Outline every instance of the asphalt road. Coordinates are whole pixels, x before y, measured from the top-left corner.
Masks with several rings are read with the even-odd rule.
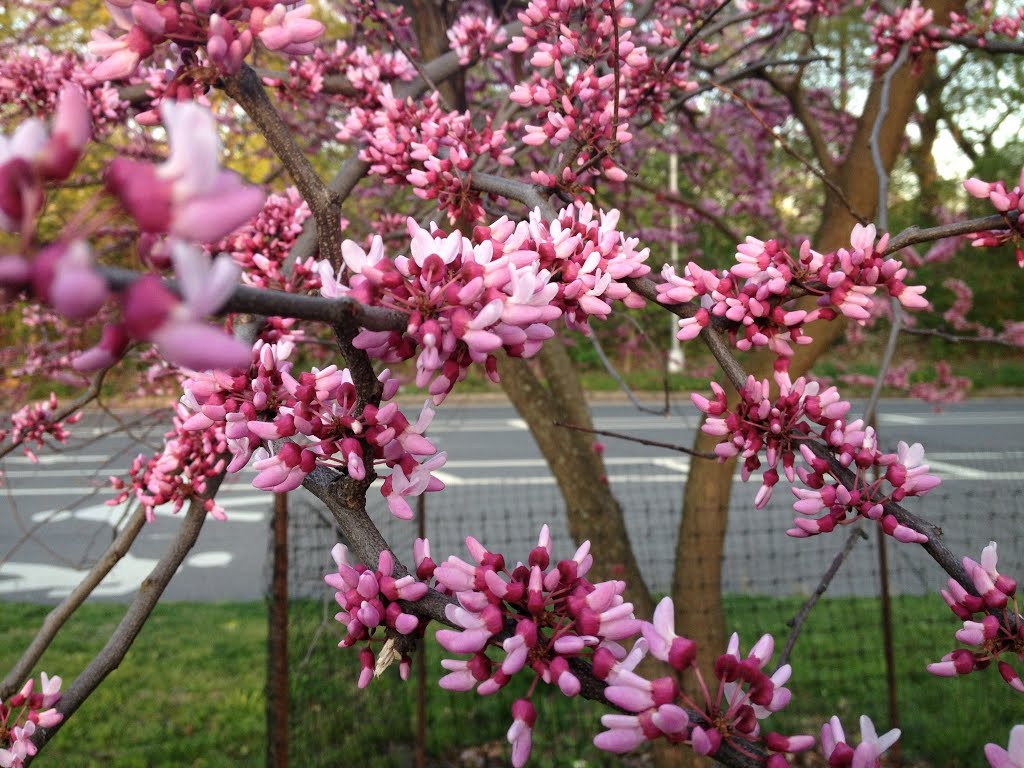
[[[8,482],[0,492],[0,599],[52,601],[62,598],[108,545],[125,510],[103,503],[113,495],[105,478],[122,472],[137,452],[157,449],[164,426],[114,433],[111,417],[91,414],[76,426],[66,451],[40,454],[39,465],[12,454],[1,464]],[[889,448],[898,440],[924,443],[929,465],[945,482],[916,508],[941,524],[952,547],[976,556],[991,537],[1000,540],[1000,563],[1008,573],[1021,573],[1024,551],[1020,521],[1024,512],[1024,400],[977,400],[934,411],[927,403],[884,401],[879,432]],[[468,532],[513,557],[524,557],[542,522],[551,523],[558,554],[571,555],[557,489],[525,426],[508,405],[447,405],[440,409],[429,433],[450,458],[442,473],[447,491],[428,495],[427,528],[436,556],[464,552],[461,540]],[[751,501],[759,483],[735,485],[726,551],[725,589],[753,593],[809,593],[845,539],[845,533],[796,542],[783,535],[793,516],[789,491],[780,484],[767,510],[753,510]],[[251,471],[228,479],[218,498],[229,514],[228,522],[208,521],[197,545],[169,587],[166,598],[176,600],[250,600],[265,595],[270,497],[250,487]],[[686,455],[606,438],[608,477],[626,510],[631,537],[653,589],[668,589],[679,518],[679,501],[690,466]],[[292,496],[294,592],[320,594],[319,575],[330,562],[331,531],[320,524],[313,497],[301,492]],[[594,407],[596,427],[689,446],[697,421],[696,408],[683,404],[669,417],[643,413],[628,405],[599,404]],[[146,526],[132,550],[96,591],[97,597],[128,600],[174,536],[181,518],[163,514]],[[895,591],[915,593],[937,589],[943,580],[913,546],[889,546]],[[871,595],[877,587],[877,562],[872,554],[845,566],[833,592]],[[391,519],[374,490],[374,515],[399,552],[408,557],[416,525]],[[133,420],[140,414],[119,414]]]

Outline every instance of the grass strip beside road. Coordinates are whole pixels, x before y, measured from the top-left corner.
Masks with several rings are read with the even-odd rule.
[[[263,603],[195,604],[160,604],[126,659],[47,748],[38,766],[129,768],[145,766],[262,766],[265,740],[264,687],[267,612]],[[393,667],[363,692],[354,687],[359,668],[356,653],[336,648],[342,630],[334,623],[312,640],[325,609],[318,602],[296,602],[291,606],[292,763],[304,766],[368,765],[401,768],[412,764],[415,727],[415,683],[400,683]],[[955,620],[937,595],[894,599],[903,757],[914,763],[950,766],[977,766],[985,742],[1005,743],[1010,727],[1024,718],[1019,701],[993,669],[951,681],[928,676],[923,666],[954,647]],[[824,599],[814,610],[794,654],[791,707],[766,723],[770,730],[816,734],[825,718],[839,713],[849,734],[857,732],[857,716],[868,713],[882,731],[888,719],[877,600],[858,598]],[[478,760],[502,753],[511,703],[529,681],[516,681],[503,693],[489,697],[445,692],[438,688],[440,650],[434,643],[428,653],[428,750],[432,765],[457,765],[456,756],[469,749]],[[622,765],[591,746],[603,707],[542,695],[531,765],[540,768]],[[84,606],[43,659],[39,669],[71,679],[103,643],[123,612],[123,605],[99,604]],[[743,654],[763,631],[772,631],[781,647],[786,621],[800,607],[799,597],[731,596],[725,600],[732,630],[739,629]],[[12,663],[48,610],[46,606],[0,603],[0,668]]]

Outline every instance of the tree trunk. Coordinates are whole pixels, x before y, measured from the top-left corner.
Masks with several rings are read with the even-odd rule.
[[[592,423],[586,399],[571,359],[562,345],[555,341],[544,346],[538,356],[544,382],[535,373],[527,362],[519,358],[503,357],[500,362],[501,385],[528,427],[556,479],[566,506],[569,533],[577,543],[590,539],[595,562],[589,578],[594,581],[617,579],[627,581],[627,598],[633,603],[637,616],[650,617],[653,611],[653,602],[641,574],[627,533],[622,509],[609,487],[603,460],[594,449],[594,437],[586,433],[553,425],[556,420],[589,428]]]

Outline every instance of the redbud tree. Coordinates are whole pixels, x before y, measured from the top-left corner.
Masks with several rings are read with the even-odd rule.
[[[136,459],[114,486],[138,511],[113,548],[119,552],[158,507],[187,508],[181,529],[103,650],[68,688],[44,674],[37,691],[31,671],[56,632],[111,565],[100,563],[58,610],[0,684],[0,767],[27,765],[119,663],[209,516],[230,525],[215,495],[225,475],[252,465],[255,487],[280,494],[304,485],[330,510],[344,534],[325,582],[334,590],[361,687],[392,663],[407,677],[413,649],[436,621],[447,689],[494,694],[517,675],[532,679],[531,694],[510,704],[512,764],[528,762],[538,686],[610,707],[594,743],[615,754],[651,742],[736,765],[786,765],[790,755],[819,746],[831,766],[872,766],[900,735],[861,718],[859,742],[834,717],[816,734],[778,734],[766,720],[790,702],[789,664],[772,665],[774,638],[723,638],[713,572],[709,588],[653,600],[642,579],[594,439],[584,394],[558,335],[588,335],[628,314],[670,312],[678,340],[706,346],[722,376],[689,398],[705,416],[687,489],[679,547],[722,539],[732,467],[761,482],[749,502],[762,508],[783,483],[795,499],[791,537],[826,535],[851,524],[876,525],[900,546],[916,547],[948,574],[943,597],[962,624],[958,648],[928,668],[951,678],[995,666],[1012,696],[1023,692],[1024,630],[1012,578],[999,572],[994,541],[975,559],[947,548],[922,499],[939,484],[919,443],[884,451],[873,426],[877,393],[860,416],[838,390],[806,375],[810,364],[838,335],[888,315],[891,341],[932,305],[914,269],[953,256],[964,237],[991,259],[1024,259],[1020,243],[1024,179],[964,178],[971,206],[919,212],[925,224],[889,233],[889,177],[903,151],[915,154],[924,188],[938,117],[914,112],[919,95],[938,96],[959,68],[1020,53],[1021,10],[985,3],[708,2],[367,3],[276,4],[263,0],[106,0],[107,16],[89,15],[88,43],[68,23],[70,4],[39,0],[14,13],[0,56],[4,132],[0,141],[0,283],[9,322],[34,330],[37,344],[3,352],[19,374],[82,384],[74,402],[24,402],[11,415],[0,450],[32,452],[62,442],[110,370],[136,366],[150,390],[174,391],[177,401],[162,450]],[[472,370],[502,385],[528,422],[565,496],[576,552],[554,552],[546,525],[529,554],[488,550],[486,532],[467,532],[467,553],[437,553],[420,539],[412,552],[393,552],[366,513],[367,494],[382,494],[392,515],[410,521],[417,496],[444,493],[437,471],[446,461],[429,437],[430,418]],[[971,289],[960,281],[945,336],[1021,347],[1021,323],[990,329],[967,319]],[[1024,725],[984,751],[992,766],[1024,765]],[[854,68],[833,30],[863,35],[866,59]],[[696,558],[678,557],[675,584],[692,584]],[[667,193],[658,181],[671,157],[683,181]],[[331,350],[319,364],[296,351],[311,339]],[[429,398],[413,411],[399,369]],[[670,242],[684,257],[665,264]]]

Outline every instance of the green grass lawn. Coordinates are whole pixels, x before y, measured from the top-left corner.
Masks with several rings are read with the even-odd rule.
[[[123,664],[69,722],[41,757],[40,766],[231,766],[263,764],[264,734],[265,610],[263,604],[170,604],[159,606]],[[415,740],[415,680],[402,684],[393,668],[364,691],[355,689],[358,664],[355,653],[335,648],[341,629],[331,625],[312,641],[324,610],[319,603],[294,603],[292,611],[292,764],[300,766],[370,765],[403,767],[411,764]],[[982,764],[981,749],[986,740],[1005,743],[1011,725],[1024,720],[1024,702],[1003,683],[994,669],[959,680],[934,679],[923,667],[952,647],[955,620],[936,597],[896,599],[894,609],[903,757],[932,765],[971,766]],[[829,715],[837,712],[851,732],[860,713],[871,715],[881,730],[888,717],[877,602],[869,599],[834,599],[821,602],[806,626],[793,658],[792,705],[768,723],[781,732],[815,732]],[[462,749],[503,741],[512,700],[523,692],[527,681],[518,681],[496,697],[448,693],[437,688],[440,652],[435,644],[428,652],[428,752],[437,766],[455,758]],[[532,765],[579,767],[619,764],[590,746],[603,708],[591,702],[569,702],[559,695],[540,697]],[[103,604],[84,607],[43,659],[39,668],[71,679],[99,649],[124,608]],[[733,596],[726,601],[731,627],[740,631],[744,653],[763,630],[784,637],[786,620],[798,610],[800,598]],[[0,603],[0,668],[13,661],[47,611],[45,607]]]

